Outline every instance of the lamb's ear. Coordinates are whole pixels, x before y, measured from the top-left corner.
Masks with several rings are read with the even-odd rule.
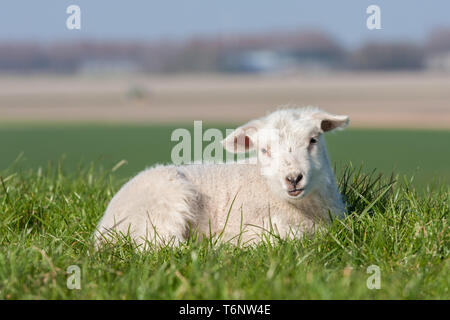
[[[315,113],[314,118],[319,120],[318,124],[320,128],[323,132],[328,132],[337,129],[342,129],[346,127],[349,123],[349,117],[346,115],[335,115],[325,112],[320,112],[316,114]]]
[[[223,146],[228,152],[235,153],[245,152],[253,150],[256,148],[256,135],[258,130],[262,124],[260,120],[253,120],[244,125],[239,127],[229,134],[222,142]]]

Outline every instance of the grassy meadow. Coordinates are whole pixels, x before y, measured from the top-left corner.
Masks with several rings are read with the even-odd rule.
[[[172,130],[178,127],[191,128],[193,123],[169,126],[70,124],[1,124],[0,132],[0,299],[51,299],[70,298],[93,299],[443,299],[449,299],[450,266],[449,251],[450,131],[400,130],[348,130],[328,135],[327,142],[331,160],[336,167],[339,186],[348,203],[349,215],[343,220],[335,220],[327,232],[297,241],[283,241],[261,244],[255,248],[240,248],[225,244],[189,241],[180,248],[165,248],[156,252],[135,252],[126,241],[114,248],[95,253],[92,248],[91,236],[108,202],[121,185],[134,174],[153,163],[170,161],[170,151],[176,143],[169,140]],[[81,271],[81,290],[67,289],[67,267],[78,265]],[[366,271],[371,264],[380,267],[381,289],[369,290],[366,283],[371,274]],[[116,166],[123,159],[127,164]],[[222,129],[236,127],[221,125]]]
[[[128,178],[146,167],[156,163],[165,163],[170,162],[171,149],[179,142],[170,140],[172,131],[177,128],[185,128],[192,132],[193,123],[183,123],[171,125],[156,125],[82,124],[48,124],[26,123],[22,124],[0,124],[0,145],[1,151],[0,168],[4,169],[12,165],[16,168],[45,168],[63,162],[65,170],[70,171],[93,162],[98,167],[110,169],[122,159],[128,162],[113,173],[119,177]],[[450,180],[450,131],[373,129],[348,129],[343,131],[326,135],[327,144],[332,164],[343,168],[350,162],[357,167],[362,165],[365,172],[377,171],[388,175],[392,173],[414,177],[413,184],[421,188],[429,184],[444,182],[448,184]],[[228,128],[235,128],[237,124],[221,125],[208,123],[204,125],[203,131],[211,127],[221,129],[223,133]]]

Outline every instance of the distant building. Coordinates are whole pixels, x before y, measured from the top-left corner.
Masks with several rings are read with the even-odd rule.
[[[450,72],[450,51],[446,52],[434,54],[426,58],[425,65],[428,70],[442,72]]]
[[[140,68],[138,64],[134,61],[123,59],[94,59],[82,61],[78,67],[77,72],[87,74],[119,73],[131,73],[138,72]]]
[[[269,50],[253,50],[251,51],[241,52],[234,54],[225,55],[222,60],[222,67],[224,71],[235,72],[240,72],[261,73],[281,71],[292,66],[295,62],[288,55]]]
[[[315,52],[308,52],[292,50],[285,50],[281,51],[271,50],[253,50],[225,55],[222,60],[222,70],[229,72],[267,73],[275,73],[300,70],[305,71],[329,70],[336,67],[337,63],[336,57],[322,54]]]

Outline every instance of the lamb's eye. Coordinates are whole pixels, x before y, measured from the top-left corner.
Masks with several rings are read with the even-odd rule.
[[[312,145],[317,144],[318,140],[317,139],[313,137],[313,138],[310,139],[310,145]]]
[[[269,147],[263,148],[260,149],[262,154],[268,157],[272,156],[271,155],[270,146]]]

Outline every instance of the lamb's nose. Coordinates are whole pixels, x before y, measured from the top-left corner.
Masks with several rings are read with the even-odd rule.
[[[304,175],[300,174],[296,175],[297,174],[294,174],[286,176],[286,182],[294,186],[295,186],[302,180],[303,176]]]

